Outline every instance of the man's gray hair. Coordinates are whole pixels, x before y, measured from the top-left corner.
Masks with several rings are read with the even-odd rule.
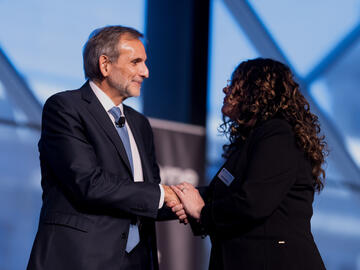
[[[99,59],[101,55],[106,55],[111,62],[116,62],[119,56],[118,43],[121,37],[125,35],[131,39],[139,39],[143,38],[143,34],[136,30],[132,28],[123,26],[106,26],[95,30],[90,34],[89,38],[83,48],[83,62],[85,78],[95,80],[102,80],[103,78],[102,74],[99,67]]]

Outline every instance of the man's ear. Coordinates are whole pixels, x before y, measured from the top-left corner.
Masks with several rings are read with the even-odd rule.
[[[111,69],[111,63],[106,55],[101,55],[99,58],[99,68],[104,78],[108,76],[109,76]]]

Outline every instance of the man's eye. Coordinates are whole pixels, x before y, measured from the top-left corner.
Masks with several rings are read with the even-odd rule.
[[[136,60],[132,60],[131,63],[135,65],[141,61],[138,59],[134,59]]]

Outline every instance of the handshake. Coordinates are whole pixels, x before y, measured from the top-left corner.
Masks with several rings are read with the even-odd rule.
[[[177,185],[168,186],[164,185],[163,186],[165,192],[165,196],[164,200],[167,207],[171,208],[172,210],[178,217],[180,222],[186,224],[188,223],[188,216],[193,218],[199,221],[201,211],[205,204],[199,192],[192,184],[185,182]]]

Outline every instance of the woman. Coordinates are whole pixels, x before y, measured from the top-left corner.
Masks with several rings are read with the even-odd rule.
[[[323,187],[325,174],[321,166],[324,161],[326,143],[323,137],[319,136],[320,127],[316,116],[310,112],[308,103],[301,93],[289,68],[277,61],[259,58],[241,63],[233,72],[231,84],[223,89],[225,96],[222,111],[224,116],[223,131],[230,138],[230,143],[224,146],[224,156],[227,160],[207,188],[199,193],[192,185],[185,183],[172,187],[182,201],[186,213],[196,220],[194,228],[201,229],[201,233],[210,235],[212,246],[209,269],[292,269],[326,269],[311,234],[310,221],[313,212],[312,205],[315,190],[319,192]],[[174,206],[173,211],[177,213],[180,219],[184,218],[185,212]]]

